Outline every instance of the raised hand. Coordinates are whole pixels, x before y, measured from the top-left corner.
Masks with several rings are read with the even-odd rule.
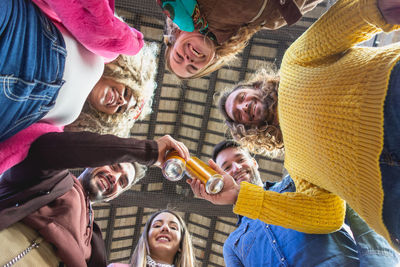
[[[161,167],[165,161],[165,156],[167,151],[173,149],[174,149],[178,152],[180,156],[186,160],[190,158],[189,150],[188,149],[183,143],[176,140],[170,136],[166,135],[156,140],[158,147],[159,154],[157,162],[155,164],[156,166]]]
[[[214,161],[210,159],[208,163],[210,167],[223,176],[224,180],[224,186],[221,192],[217,194],[211,195],[206,193],[204,184],[200,180],[196,179],[188,179],[186,182],[190,185],[193,192],[196,196],[207,200],[214,204],[220,205],[235,204],[239,193],[240,187],[235,181],[232,176],[223,171]]]

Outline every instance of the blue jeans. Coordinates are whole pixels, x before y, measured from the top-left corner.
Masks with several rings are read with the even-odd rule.
[[[4,140],[39,120],[54,106],[59,90],[63,83],[63,76],[66,53],[64,40],[61,34],[48,18],[29,0],[0,0],[0,7],[0,131],[0,141]]]
[[[383,220],[391,236],[393,244],[400,250],[400,62],[397,62],[391,73],[388,90],[384,106],[384,143],[383,150],[380,156],[380,166],[382,177],[382,181],[384,193]]]
[[[358,216],[358,214],[347,205],[346,208],[346,224],[348,224],[353,234],[356,246],[356,250],[358,254],[359,262],[359,267],[382,266],[396,266],[400,261],[400,256],[396,253],[385,239],[370,228],[362,218]]]

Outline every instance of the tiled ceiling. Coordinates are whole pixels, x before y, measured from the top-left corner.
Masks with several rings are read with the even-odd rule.
[[[136,123],[131,132],[132,136],[141,139],[156,139],[166,134],[170,135],[186,144],[192,154],[206,161],[211,155],[213,146],[227,137],[226,130],[215,104],[215,94],[245,78],[266,62],[273,62],[279,67],[283,55],[288,46],[312,24],[327,8],[328,2],[323,2],[295,25],[275,31],[261,31],[254,36],[237,60],[224,68],[206,77],[188,81],[180,81],[166,69],[163,57],[159,57],[157,80],[158,85],[153,104],[153,113],[143,121]],[[106,243],[109,262],[128,262],[145,223],[150,214],[159,209],[174,207],[186,221],[192,234],[198,266],[225,266],[222,255],[222,246],[229,233],[235,229],[236,217],[232,212],[232,206],[215,206],[203,200],[194,198],[190,188],[183,179],[178,182],[165,181],[159,168],[150,168],[142,181],[117,199],[105,204],[96,205],[96,220],[101,226]],[[163,16],[155,0],[116,0],[116,11],[127,22],[142,32],[148,42],[157,42],[162,56],[165,48],[162,44]],[[281,178],[283,170],[283,159],[270,159],[263,157],[257,157],[263,179],[276,181]]]

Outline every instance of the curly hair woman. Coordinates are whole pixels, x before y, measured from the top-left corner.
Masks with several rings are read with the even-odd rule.
[[[167,16],[165,37],[166,49],[165,58],[167,65],[171,71],[181,78],[198,78],[213,72],[231,60],[246,46],[247,42],[255,33],[261,29],[275,30],[287,24],[290,25],[296,22],[302,15],[315,7],[321,0],[305,0],[269,1],[265,0],[249,1],[177,0],[179,1],[159,0],[158,2]]]
[[[122,55],[112,62],[105,65],[105,69],[102,77],[89,95],[79,116],[73,123],[66,126],[65,129],[69,131],[78,131],[89,130],[95,128],[99,134],[113,134],[121,137],[125,137],[129,136],[129,132],[135,122],[142,119],[151,112],[152,101],[155,88],[156,88],[155,76],[157,72],[157,56],[158,46],[154,43],[146,43],[141,51],[135,56],[128,56]]]
[[[130,130],[135,122],[142,119],[151,112],[152,99],[155,87],[156,61],[156,56],[157,46],[154,44],[146,44],[140,52],[134,56],[120,56],[114,61],[105,65],[105,70],[103,75],[87,99],[81,112],[77,120],[70,124],[63,127],[64,123],[69,122],[64,117],[51,111],[46,115],[45,119],[26,128],[19,132],[15,135],[0,143],[0,173],[6,170],[21,161],[26,155],[31,143],[37,138],[47,132],[58,132],[63,130],[76,132],[85,131],[95,132],[99,134],[112,134],[121,137],[129,137]],[[107,84],[112,84],[112,86],[107,86]]]
[[[63,119],[58,123],[65,125],[76,119],[89,93],[101,76],[104,68],[104,62],[115,59],[119,54],[136,55],[143,45],[143,34],[131,28],[114,15],[114,1],[80,0],[73,1],[59,0],[36,0],[32,1],[16,0],[6,0],[0,2],[0,52],[0,104],[2,108],[0,112],[0,141],[4,141],[16,133],[43,118],[51,111],[62,114]]]

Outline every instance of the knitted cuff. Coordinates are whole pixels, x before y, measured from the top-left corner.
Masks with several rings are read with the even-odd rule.
[[[248,183],[249,182],[242,182],[240,185],[240,189],[239,193],[233,212],[237,214],[242,215],[254,219],[258,218],[261,210],[264,196],[264,190],[262,187]]]

